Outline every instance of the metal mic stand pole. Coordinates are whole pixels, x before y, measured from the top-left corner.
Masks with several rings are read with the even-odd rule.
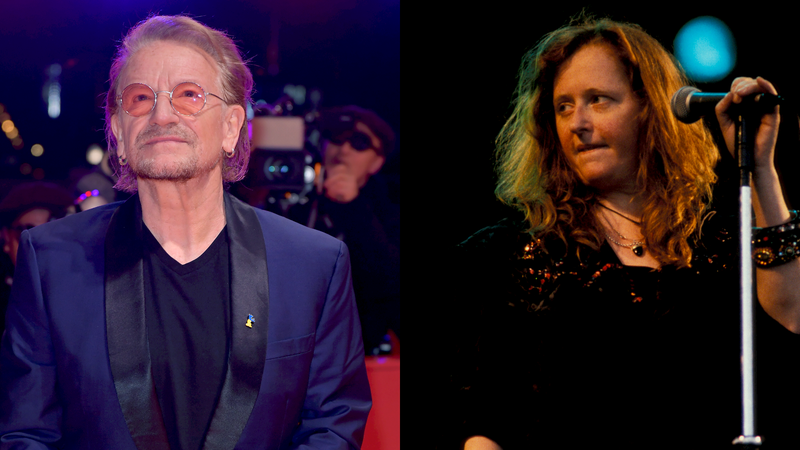
[[[752,207],[751,180],[754,161],[755,129],[752,124],[758,124],[760,118],[756,115],[744,116],[747,110],[743,103],[739,109],[736,124],[736,152],[738,156],[740,175],[740,295],[741,317],[740,321],[741,345],[742,403],[742,434],[733,441],[733,445],[745,449],[757,449],[762,445],[761,437],[755,434],[755,398],[754,333],[753,276],[751,241],[752,225]]]

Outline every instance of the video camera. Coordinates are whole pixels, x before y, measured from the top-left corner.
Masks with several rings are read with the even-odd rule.
[[[284,212],[290,205],[308,202],[308,194],[314,189],[314,182],[321,165],[321,152],[319,146],[319,133],[317,129],[318,113],[313,111],[301,116],[293,115],[295,107],[290,97],[284,96],[273,105],[265,104],[257,105],[253,108],[251,157],[248,173],[249,187],[269,187],[269,193],[265,201],[271,204],[279,204]]]

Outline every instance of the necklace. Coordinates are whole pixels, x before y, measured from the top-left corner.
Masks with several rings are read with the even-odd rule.
[[[598,204],[602,207],[635,224],[639,226],[641,226],[641,222],[637,221],[636,221],[632,219],[613,209],[612,209],[601,202],[598,201]]]
[[[630,248],[633,253],[637,256],[640,257],[644,255],[644,243],[640,241],[635,241],[629,244],[624,244],[617,241],[606,233],[604,233],[607,238],[612,242],[618,246],[626,248]],[[615,229],[614,231],[619,234]],[[620,235],[624,239],[628,239],[623,237]]]
[[[624,240],[632,241],[630,244],[624,244],[619,242],[613,238],[607,233],[604,233],[607,238],[613,243],[624,248],[630,248],[633,253],[638,257],[643,257],[645,250],[643,241],[634,240],[624,236],[615,229],[610,223],[607,218],[604,217],[609,229],[610,229],[620,238]],[[640,223],[633,220],[613,210],[598,202],[603,207],[640,226]]]

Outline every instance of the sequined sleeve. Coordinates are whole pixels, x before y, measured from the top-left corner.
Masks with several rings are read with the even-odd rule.
[[[562,258],[555,259],[548,254],[540,240],[534,238],[509,218],[495,226],[482,229],[460,245],[461,254],[465,261],[470,261],[472,268],[480,267],[479,271],[482,275],[476,281],[485,280],[487,276],[493,280],[493,297],[507,306],[523,308],[528,311],[546,310],[555,290],[564,279],[577,275]]]

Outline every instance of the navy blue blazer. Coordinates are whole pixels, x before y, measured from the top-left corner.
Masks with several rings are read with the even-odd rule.
[[[0,448],[169,449],[151,372],[144,311],[140,206],[137,195],[125,202],[106,205],[23,232],[0,357]],[[358,317],[352,288],[348,248],[338,240],[265,211],[254,209],[225,193],[225,206],[230,245],[231,289],[231,334],[228,366],[223,387],[206,436],[204,449],[280,449],[307,446],[315,448],[359,448],[371,403]],[[244,326],[250,314],[256,319],[252,327]]]

